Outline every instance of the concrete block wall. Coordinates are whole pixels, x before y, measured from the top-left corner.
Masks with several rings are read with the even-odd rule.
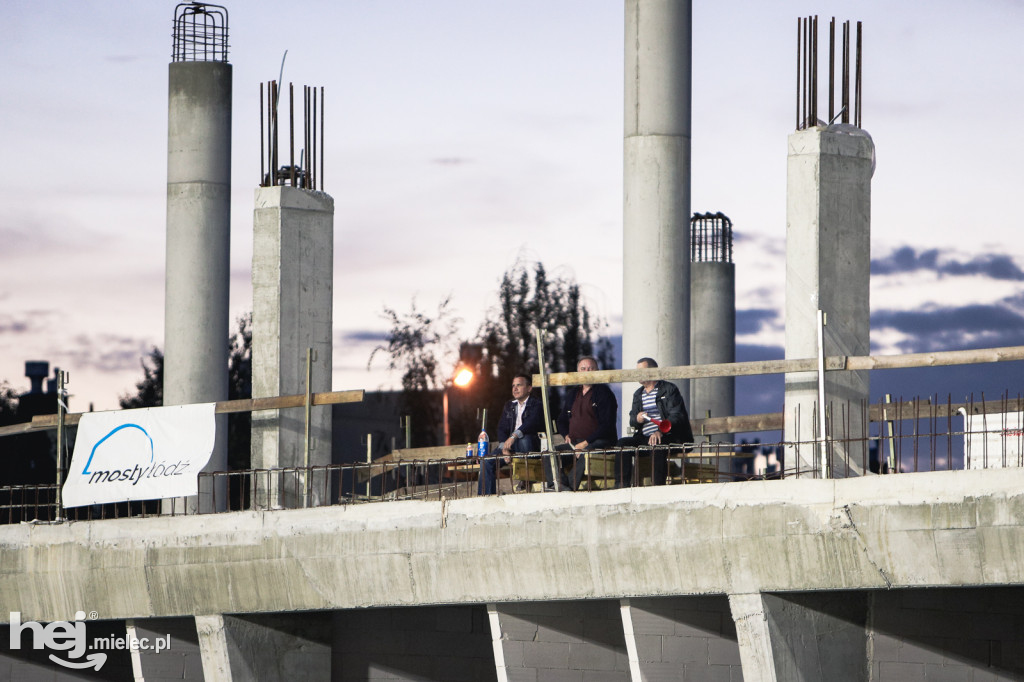
[[[628,659],[618,600],[566,601],[506,603],[496,605],[500,630],[501,648],[509,682],[605,682],[630,680]]]
[[[170,635],[170,647],[166,650],[158,653],[151,649],[138,652],[138,665],[146,682],[163,682],[173,680],[204,680],[201,656],[194,617],[176,618],[138,619],[129,622],[134,624],[136,637],[140,640],[147,637],[150,641]]]
[[[736,682],[743,679],[736,630],[727,597],[722,595],[701,597],[670,597],[654,599],[628,599],[631,623],[636,643],[638,663],[643,680],[679,680]]]
[[[389,608],[335,611],[331,680],[348,682],[359,681],[436,680],[440,682],[472,682],[496,679],[496,675],[490,630],[485,606],[430,606],[410,608]]]
[[[918,589],[873,593],[869,643],[871,680],[877,682],[901,682],[905,680],[983,682],[1024,679],[1024,587],[994,587],[979,589]]]

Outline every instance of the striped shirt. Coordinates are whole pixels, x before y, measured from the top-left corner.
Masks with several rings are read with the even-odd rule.
[[[662,418],[656,402],[657,390],[656,388],[648,392],[645,390],[642,394],[642,403],[643,411],[647,413],[648,420],[643,423],[642,431],[643,435],[648,436],[659,430],[657,426],[649,419],[660,419]]]

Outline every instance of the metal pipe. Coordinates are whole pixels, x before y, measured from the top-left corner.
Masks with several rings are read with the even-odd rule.
[[[320,152],[319,156],[320,160],[320,173],[318,177],[320,189],[323,190],[323,167],[324,133],[324,87],[322,85],[320,91],[320,123],[321,127],[320,144]]]
[[[289,94],[290,118],[289,125],[290,161],[290,178],[291,186],[296,187],[296,181],[295,165],[294,152],[294,93],[293,84],[289,83]]]
[[[861,127],[862,123],[861,118],[861,102],[862,70],[862,22],[858,21],[857,24],[856,49],[855,84],[855,118],[854,122],[857,127]]]
[[[304,457],[305,481],[304,490],[303,507],[308,506],[309,487],[310,445],[312,397],[311,383],[312,375],[313,349],[307,347],[306,360],[305,412],[304,447]]]
[[[811,116],[812,124],[816,126],[818,118],[817,111],[818,89],[818,18],[816,14],[813,19],[812,40],[812,46],[811,50],[812,60],[812,82],[811,107],[812,111]]]
[[[801,62],[800,58],[801,52],[801,37],[802,19],[798,17],[797,22],[797,39],[796,44],[797,48],[796,73],[796,127],[797,130],[801,129],[800,115],[801,97]]]
[[[264,113],[263,109],[264,105],[263,98],[264,94],[263,89],[263,83],[260,82],[259,96],[260,106],[260,165],[260,186],[264,186],[265,168],[264,148],[265,144],[264,135]]]
[[[543,352],[542,330],[537,328],[536,333],[542,402],[544,414],[545,430],[549,451],[549,460],[551,467],[553,485],[556,492],[561,489],[559,472],[560,468],[552,437],[550,411],[547,390],[547,384]]]
[[[64,461],[63,454],[65,435],[65,415],[67,411],[65,400],[65,386],[66,374],[63,370],[57,369],[58,391],[58,419],[56,439],[56,446],[57,450],[56,461],[56,509],[55,513],[57,522],[62,520],[62,492]]]
[[[820,466],[821,476],[824,480],[829,478],[829,474],[826,447],[825,385],[825,372],[824,329],[826,322],[826,315],[820,308],[817,312],[818,362],[818,392],[819,442],[819,451],[821,458]]]
[[[834,83],[835,79],[834,75],[835,63],[835,17],[832,17],[830,21],[829,67],[829,83],[828,87],[829,95],[829,110],[828,119],[830,123],[834,120],[835,113],[834,108],[835,93],[834,92]]]

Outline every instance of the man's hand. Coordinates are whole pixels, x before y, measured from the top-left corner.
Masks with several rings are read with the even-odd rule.
[[[660,431],[656,431],[650,435],[649,440],[649,445],[653,446],[661,444],[662,438],[662,434]]]
[[[649,420],[649,417],[645,410],[643,411],[638,413],[637,418],[638,423],[642,423]]]
[[[512,450],[513,445],[516,440],[514,436],[511,436],[505,440],[503,444],[502,450],[503,454],[509,454]]]
[[[588,440],[583,440],[573,444],[573,449],[578,451],[586,449],[589,444]]]

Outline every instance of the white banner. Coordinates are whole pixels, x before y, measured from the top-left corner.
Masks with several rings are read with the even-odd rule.
[[[959,413],[964,416],[965,469],[1016,467],[1022,466],[1022,453],[1024,442],[1024,412],[977,414],[967,414],[966,409],[960,408]]]
[[[69,507],[135,500],[158,499],[198,494],[198,475],[211,456],[216,435],[215,403],[198,404],[83,414],[79,423],[74,450],[63,491],[63,505]]]

